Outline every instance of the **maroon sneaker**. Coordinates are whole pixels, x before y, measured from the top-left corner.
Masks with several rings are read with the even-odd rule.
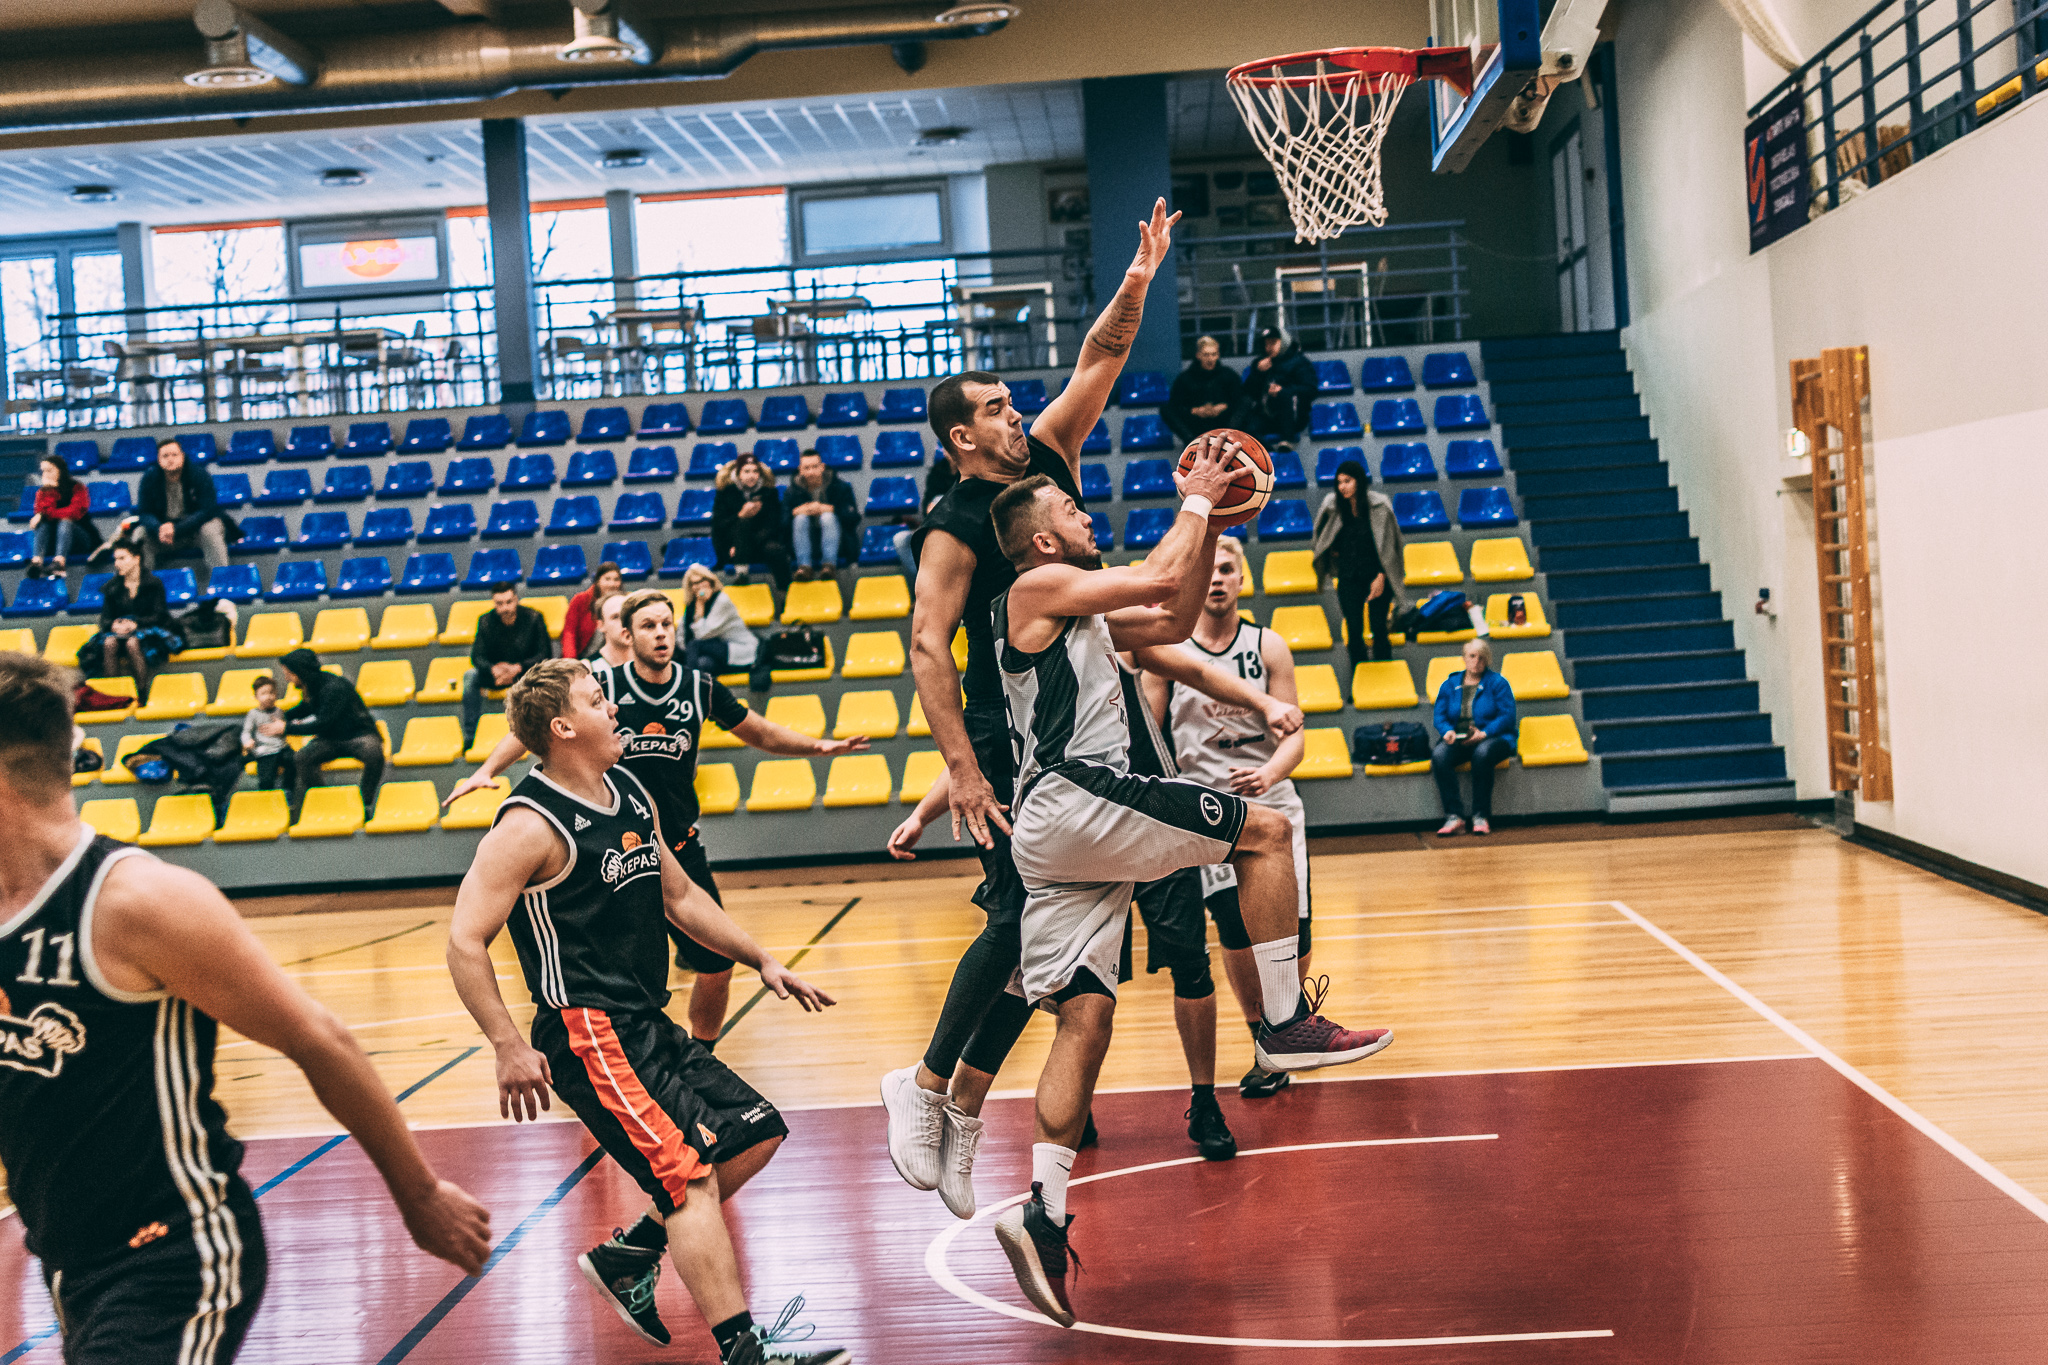
[[[1069,1244],[1068,1235],[1074,1216],[1068,1215],[1065,1226],[1056,1226],[1046,1212],[1040,1184],[1033,1182],[1031,1199],[1005,1210],[994,1222],[994,1231],[1013,1268],[1020,1287],[1031,1303],[1059,1326],[1072,1328],[1076,1319],[1066,1290],[1069,1267],[1078,1272],[1080,1265]]]
[[[1392,1041],[1392,1030],[1383,1028],[1356,1030],[1345,1029],[1317,1013],[1328,991],[1328,977],[1319,977],[1304,983],[1304,999],[1293,1020],[1276,1028],[1262,1023],[1255,1037],[1255,1057],[1260,1066],[1270,1072],[1294,1072],[1347,1063],[1367,1057],[1387,1047]]]

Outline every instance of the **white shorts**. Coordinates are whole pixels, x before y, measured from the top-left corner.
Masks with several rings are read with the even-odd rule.
[[[1292,827],[1292,844],[1298,891],[1298,918],[1307,919],[1310,915],[1310,880],[1305,828],[1305,810],[1292,781],[1284,780],[1269,789],[1263,796],[1249,798],[1257,803],[1279,811],[1287,816]],[[1237,887],[1238,881],[1235,867],[1225,862],[1206,866],[1200,870],[1202,895],[1205,900],[1220,891]]]

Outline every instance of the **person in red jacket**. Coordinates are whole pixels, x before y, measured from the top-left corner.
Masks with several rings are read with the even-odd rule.
[[[619,564],[606,560],[597,566],[591,587],[572,596],[568,604],[560,641],[562,658],[582,658],[594,655],[597,646],[601,644],[599,616],[604,599],[623,592],[623,579]]]
[[[80,533],[89,511],[89,489],[73,478],[64,462],[55,456],[45,456],[40,462],[40,483],[34,499],[34,514],[29,523],[35,538],[35,552],[27,570],[30,578],[42,578],[46,566],[60,576],[65,572],[68,557],[74,549],[90,550]]]

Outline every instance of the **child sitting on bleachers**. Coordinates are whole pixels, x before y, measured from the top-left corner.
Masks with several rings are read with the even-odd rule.
[[[280,788],[280,767],[287,750],[284,715],[277,704],[278,686],[274,679],[266,677],[256,681],[251,688],[255,705],[245,715],[242,727],[242,747],[256,761],[257,790],[271,790]]]

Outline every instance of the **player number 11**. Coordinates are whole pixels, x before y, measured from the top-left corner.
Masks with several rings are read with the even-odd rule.
[[[49,984],[59,986],[75,986],[80,984],[71,974],[75,951],[75,936],[69,933],[51,936],[48,942],[57,949],[56,972],[46,982],[41,972],[46,930],[37,929],[22,935],[31,948],[24,971],[16,979],[20,982],[32,984]]]

